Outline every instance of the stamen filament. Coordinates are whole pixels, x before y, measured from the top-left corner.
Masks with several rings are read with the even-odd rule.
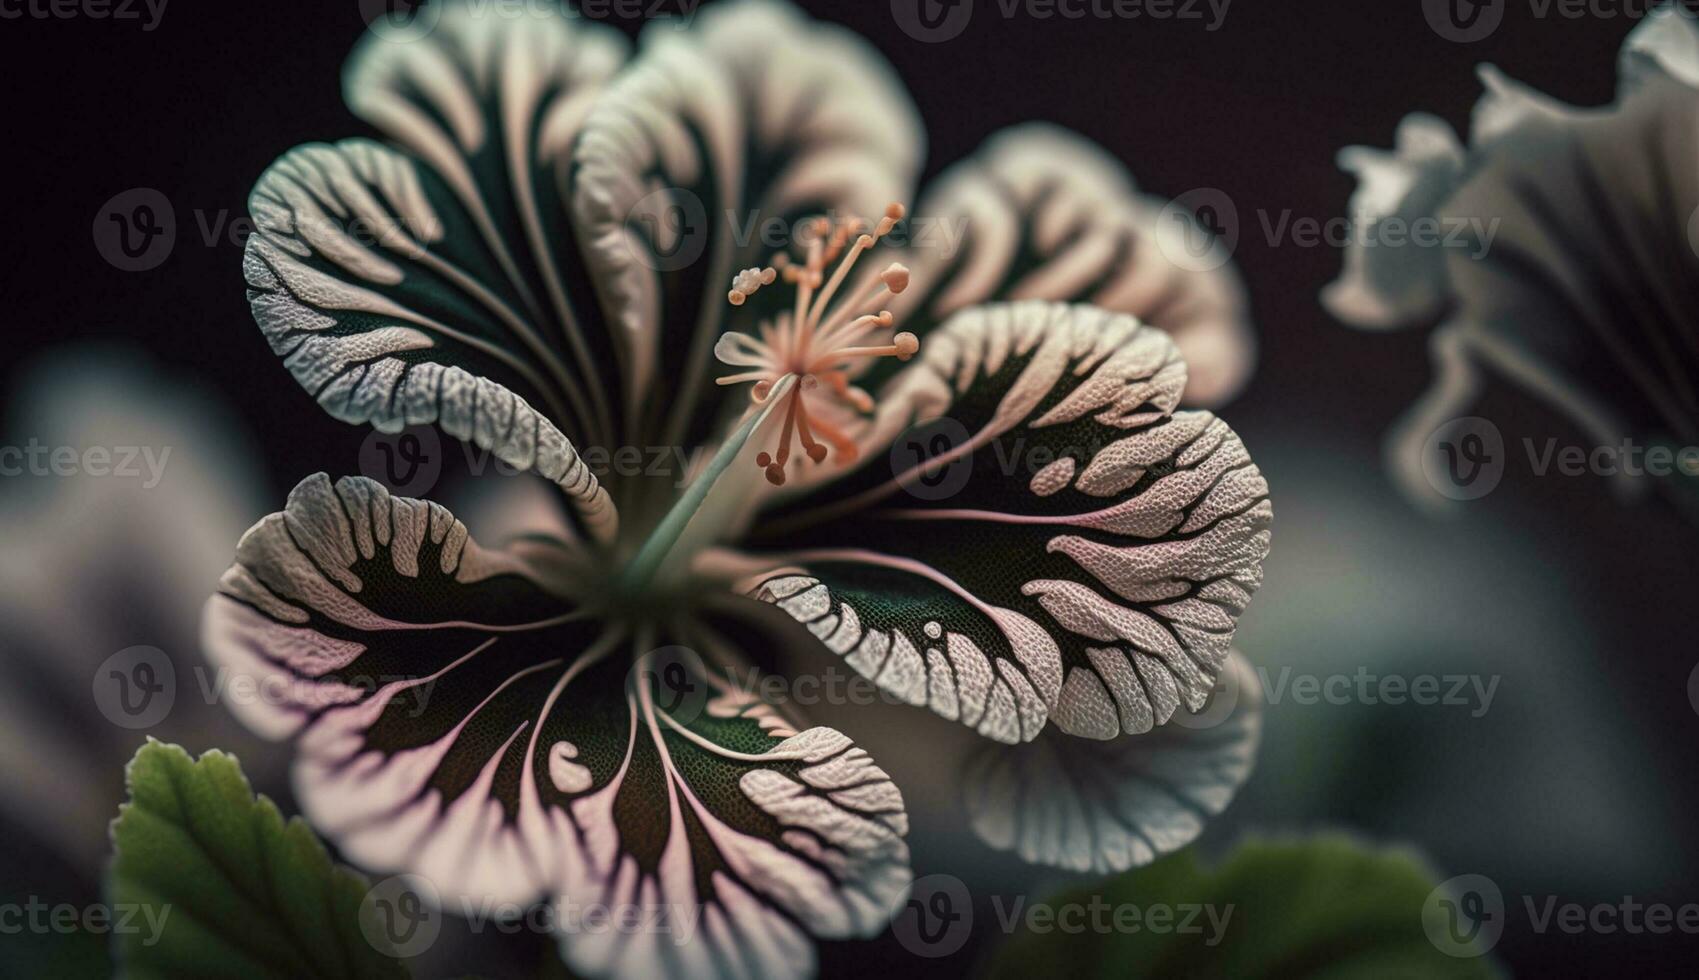
[[[770,399],[764,408],[750,413],[748,417],[719,449],[699,477],[694,481],[645,541],[623,575],[624,584],[633,592],[649,582],[704,501],[715,483],[737,457],[750,438],[777,406],[777,400]],[[797,383],[796,376],[787,374],[776,381],[774,387],[788,391]]]
[[[716,378],[716,384],[723,386],[758,380],[766,378],[770,372],[763,370],[756,370],[747,372]]]
[[[843,345],[858,338],[871,328],[894,326],[894,320],[883,310],[880,314],[867,314],[845,325],[841,325],[831,330],[823,330],[817,337],[816,346],[827,349]]]
[[[862,253],[874,244],[874,237],[867,235],[861,235],[844,260],[837,268],[833,276],[821,293],[810,313],[810,324],[817,327],[826,308]]]
[[[841,361],[865,357],[893,356],[905,361],[918,351],[918,340],[913,334],[904,332],[895,336],[892,344],[881,346],[853,347],[840,348],[829,352],[819,358],[808,367],[810,372],[835,364]]]

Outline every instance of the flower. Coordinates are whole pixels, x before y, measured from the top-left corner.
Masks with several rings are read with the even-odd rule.
[[[183,378],[170,378],[141,351],[125,346],[73,345],[33,362],[8,394],[9,437],[1,445],[45,449],[33,463],[17,449],[0,451],[0,538],[0,620],[5,623],[6,654],[0,664],[0,826],[6,827],[6,855],[51,854],[76,876],[55,883],[51,901],[96,901],[101,872],[111,856],[107,825],[123,798],[122,781],[112,778],[134,754],[144,731],[202,749],[216,745],[240,751],[252,772],[269,779],[285,770],[286,753],[250,735],[200,692],[231,696],[222,676],[191,669],[197,622],[206,584],[228,561],[229,541],[263,508],[260,477],[240,431],[222,405]],[[77,447],[77,465],[66,469],[55,447]],[[151,676],[152,694],[128,685]]]
[[[1223,350],[1240,326],[1227,279],[1177,271],[1146,245],[1150,208],[1095,145],[1046,126],[1006,131],[906,209],[924,147],[913,109],[871,46],[774,2],[740,0],[705,10],[691,31],[652,25],[629,63],[618,35],[547,10],[449,6],[426,39],[362,41],[344,79],[349,106],[400,146],[359,139],[297,147],[256,184],[245,272],[260,329],[300,383],[335,417],[389,431],[430,423],[554,484],[566,502],[559,531],[487,549],[441,505],[398,497],[371,479],[312,476],[246,535],[204,618],[207,655],[238,674],[287,675],[290,700],[246,706],[246,721],[273,737],[298,736],[297,793],[311,822],[362,867],[423,873],[444,896],[602,905],[639,916],[670,909],[676,927],[561,933],[565,961],[588,975],[807,974],[817,939],[876,935],[906,897],[910,876],[903,798],[888,775],[841,732],[807,725],[732,681],[740,666],[798,642],[847,664],[891,694],[1016,750],[1048,727],[1101,741],[1102,751],[1074,753],[1076,817],[1041,848],[1027,843],[1065,796],[1005,805],[1007,784],[1026,766],[983,766],[974,826],[991,844],[1067,867],[1125,867],[1187,842],[1245,779],[1257,731],[1252,710],[1191,740],[1164,732],[1165,756],[1123,739],[1206,707],[1269,546],[1267,486],[1235,434],[1207,411],[1178,411],[1188,374],[1176,344]],[[623,476],[603,486],[577,447],[711,447],[686,481]],[[794,231],[774,248],[750,232],[773,225]],[[1172,324],[1175,337],[1141,323],[1135,311]]]
[[[1486,92],[1475,107],[1467,146],[1439,119],[1418,113],[1401,122],[1393,151],[1351,146],[1340,153],[1340,165],[1360,179],[1350,205],[1361,232],[1345,256],[1343,273],[1321,296],[1330,313],[1359,328],[1407,328],[1442,320],[1429,341],[1438,377],[1388,439],[1393,471],[1412,498],[1442,503],[1422,476],[1422,448],[1440,425],[1468,413],[1490,371],[1563,411],[1600,444],[1621,445],[1630,438],[1688,446],[1699,440],[1694,330],[1699,318],[1691,287],[1699,270],[1699,239],[1693,219],[1699,204],[1691,138],[1699,108],[1699,23],[1681,5],[1669,5],[1653,11],[1625,40],[1619,61],[1619,98],[1606,108],[1577,109],[1514,82],[1490,65],[1479,69]],[[1468,230],[1467,248],[1370,248],[1385,223],[1425,220],[1448,230]],[[1644,490],[1625,470],[1621,487]]]

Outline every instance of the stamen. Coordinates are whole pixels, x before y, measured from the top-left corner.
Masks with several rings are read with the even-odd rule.
[[[891,329],[894,325],[894,318],[890,311],[881,311],[876,314],[868,314],[846,324],[841,324],[835,328],[821,333],[816,339],[816,347],[826,349],[846,345],[858,339],[865,333],[874,329]]]
[[[772,459],[765,467],[767,480],[775,486],[782,485],[785,481],[784,467],[789,458],[792,432],[801,393],[800,384],[791,390],[785,416],[778,455],[776,459]]]
[[[899,361],[907,362],[919,349],[919,339],[912,333],[905,332],[896,334],[891,345],[872,347],[850,347],[837,349],[826,354],[816,364],[828,364],[843,360],[864,357],[896,356]]]
[[[799,393],[797,400],[797,432],[808,456],[815,463],[823,462],[827,454],[826,447],[816,442],[812,435],[805,400],[801,398]]]
[[[834,326],[841,324],[844,319],[854,315],[854,311],[864,308],[876,299],[882,298],[881,293],[882,289],[894,295],[905,291],[910,281],[910,271],[899,263],[892,263],[878,278],[864,286],[861,292],[845,303],[827,321],[821,330],[829,330]]]
[[[846,463],[859,455],[855,441],[831,415],[810,410],[808,398],[824,398],[862,416],[874,412],[874,398],[851,382],[847,365],[864,358],[894,357],[906,362],[919,350],[919,339],[907,331],[890,336],[888,343],[863,342],[878,331],[893,330],[896,320],[890,311],[867,312],[868,307],[887,294],[899,295],[909,287],[910,271],[899,263],[892,263],[848,299],[834,304],[858,261],[907,216],[905,207],[892,203],[871,233],[864,233],[865,223],[857,218],[838,222],[820,216],[803,226],[809,237],[800,263],[787,252],[776,253],[769,266],[744,269],[733,278],[727,300],[741,306],[761,288],[782,280],[796,289],[794,308],[758,325],[759,339],[745,334],[726,334],[714,349],[719,361],[748,369],[715,380],[722,386],[754,381],[750,397],[769,414],[779,406],[769,403],[781,379],[795,379],[784,395],[784,417],[775,452],[760,451],[755,460],[773,485],[785,484],[795,437],[812,463],[819,464],[833,453]],[[826,266],[835,264],[828,280]]]

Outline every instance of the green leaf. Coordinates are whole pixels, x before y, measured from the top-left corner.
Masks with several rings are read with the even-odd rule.
[[[182,748],[149,739],[126,768],[131,801],[123,805],[111,829],[116,852],[107,879],[108,902],[117,910],[135,908],[135,929],[115,931],[114,951],[123,975],[134,977],[242,976],[247,977],[406,977],[401,964],[367,940],[359,925],[360,907],[368,885],[363,877],[332,863],[324,847],[299,817],[286,822],[270,799],[255,796],[234,757],[213,749],[194,761]]]
[[[1044,933],[1021,929],[992,956],[991,977],[1052,975],[1078,977],[1305,978],[1490,978],[1502,975],[1494,963],[1477,949],[1454,946],[1446,953],[1430,942],[1423,925],[1424,908],[1437,884],[1425,863],[1407,851],[1371,848],[1347,837],[1322,837],[1298,841],[1245,843],[1214,869],[1204,868],[1190,850],[1106,881],[1057,895],[1042,903],[1058,910],[1075,903],[1089,908],[1095,901],[1112,907],[1100,920],[1113,924],[1115,907],[1132,905],[1140,910],[1139,922],[1158,922],[1150,913],[1154,906],[1170,906],[1173,924],[1185,919],[1185,905],[1205,906],[1193,930],[1109,929],[1070,933],[1054,927]],[[1210,922],[1222,920],[1227,924],[1218,932]]]

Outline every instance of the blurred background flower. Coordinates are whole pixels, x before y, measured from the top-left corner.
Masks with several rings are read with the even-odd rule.
[[[1371,330],[1420,326],[1442,318],[1429,343],[1438,377],[1389,438],[1388,455],[1395,477],[1413,497],[1427,504],[1445,503],[1424,476],[1422,458],[1436,429],[1471,412],[1488,377],[1506,380],[1562,410],[1598,445],[1616,446],[1628,440],[1679,447],[1699,443],[1699,167],[1694,166],[1699,141],[1699,18],[1677,3],[1658,8],[1627,36],[1621,49],[1617,99],[1604,107],[1581,109],[1522,84],[1490,64],[1478,68],[1485,92],[1474,107],[1466,144],[1439,118],[1418,112],[1403,119],[1390,152],[1355,145],[1340,152],[1339,164],[1360,180],[1351,200],[1352,223],[1362,230],[1345,253],[1343,273],[1321,295],[1327,310],[1348,323]],[[1472,247],[1391,247],[1390,226],[1411,227],[1422,220],[1464,233]],[[1663,480],[1614,473],[1619,490],[1643,493],[1656,485],[1691,509],[1697,468]]]
[[[76,346],[43,355],[13,390],[6,425],[7,477],[0,485],[0,771],[0,857],[6,868],[4,902],[26,893],[49,903],[97,901],[101,871],[111,849],[106,830],[124,796],[123,767],[149,734],[200,751],[219,746],[237,753],[269,794],[285,792],[278,750],[247,734],[218,698],[220,678],[200,666],[197,631],[203,595],[227,564],[229,541],[262,511],[259,475],[241,435],[214,398],[160,372],[146,353],[127,346]]]

